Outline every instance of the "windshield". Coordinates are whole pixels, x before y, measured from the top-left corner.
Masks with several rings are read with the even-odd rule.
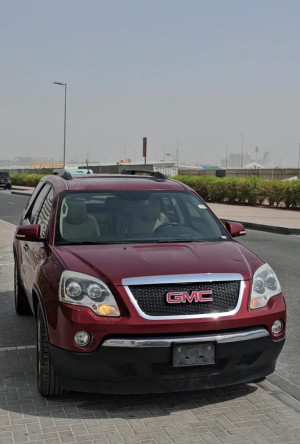
[[[135,191],[97,192],[68,192],[61,195],[57,216],[55,243],[60,245],[73,244],[129,243],[164,242],[192,242],[228,240],[228,235],[221,223],[216,220],[202,200],[192,192],[154,191]]]

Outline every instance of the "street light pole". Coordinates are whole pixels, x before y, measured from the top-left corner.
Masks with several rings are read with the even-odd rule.
[[[241,134],[242,139],[241,150],[241,170],[243,167],[243,150],[244,138],[244,134]]]
[[[66,105],[67,89],[67,85],[66,83],[58,82],[54,82],[54,84],[62,86],[64,86],[65,93],[64,102],[64,135],[63,154],[63,168],[65,168],[66,149]]]
[[[299,145],[298,160],[298,178],[300,181],[300,143],[297,145]]]
[[[255,148],[256,160],[256,164],[257,162],[257,154],[259,150],[259,148],[257,145]]]

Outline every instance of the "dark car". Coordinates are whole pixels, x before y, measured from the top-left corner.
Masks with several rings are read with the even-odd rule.
[[[5,189],[11,189],[12,187],[11,179],[10,178],[9,172],[5,171],[0,171],[0,187],[1,187]]]
[[[44,396],[58,395],[67,390],[113,393],[135,393],[181,391],[222,386],[253,381],[264,377],[274,371],[276,360],[284,344],[286,324],[286,306],[280,285],[274,271],[255,254],[232,238],[246,233],[242,224],[227,222],[223,225],[198,195],[183,183],[168,179],[160,173],[132,171],[128,174],[110,175],[77,175],[73,177],[68,173],[47,176],[38,184],[23,213],[14,241],[15,270],[14,275],[16,312],[22,315],[32,310],[37,322],[37,381],[39,392]]]

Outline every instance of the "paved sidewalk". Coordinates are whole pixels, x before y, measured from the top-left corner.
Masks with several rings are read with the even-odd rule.
[[[10,223],[0,219],[0,248],[11,247],[12,249],[12,242],[14,235],[15,229],[16,227],[12,224],[10,224]]]
[[[253,207],[236,205],[232,205],[209,203],[210,207],[220,219],[225,220],[238,221],[244,224],[246,228],[285,234],[300,234],[300,210],[292,210],[263,207]]]

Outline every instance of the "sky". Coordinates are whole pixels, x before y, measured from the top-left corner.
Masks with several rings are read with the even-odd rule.
[[[219,164],[226,153],[247,153],[255,160],[255,147],[259,148],[258,159],[269,151],[278,167],[298,167],[300,149],[300,2],[295,0],[44,0],[0,0],[0,159],[11,159],[18,156],[47,157],[62,161],[64,126],[64,88],[52,82],[67,83],[66,162],[82,161],[113,162],[126,158],[142,162],[142,138],[147,137],[148,144],[147,159],[155,161],[178,157],[180,163]]]

